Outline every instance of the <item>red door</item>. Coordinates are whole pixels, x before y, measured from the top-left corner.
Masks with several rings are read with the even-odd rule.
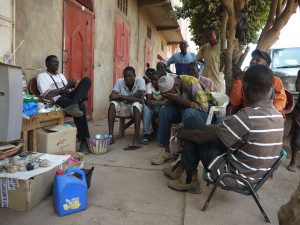
[[[114,72],[113,70],[114,75],[113,80],[114,84],[115,84],[117,80],[123,77],[123,69],[129,65],[129,57],[130,37],[130,27],[123,22],[120,18],[116,17],[115,25],[114,38]]]
[[[145,69],[147,69],[146,66],[147,63],[149,63],[151,68],[152,64],[152,57],[153,59],[152,55],[153,57],[152,52],[152,47],[151,42],[147,39],[146,38],[145,45],[145,50],[144,55],[145,53],[144,57],[145,63],[144,62]]]
[[[84,7],[79,3],[75,1],[71,0],[65,0],[64,5],[64,64],[63,62],[64,73],[68,79],[74,79],[80,81],[83,77],[87,76],[93,80],[93,33],[94,19],[93,12]],[[93,95],[93,88],[90,89],[89,95],[89,99],[87,103],[87,115],[91,116],[92,112],[93,103],[92,99]]]

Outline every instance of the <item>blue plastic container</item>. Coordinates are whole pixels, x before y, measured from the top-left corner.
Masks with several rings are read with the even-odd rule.
[[[53,190],[53,199],[54,209],[58,216],[63,216],[85,210],[87,207],[87,186],[86,182],[85,173],[81,170],[77,168],[71,168],[67,170],[66,169],[65,173],[61,170],[57,171],[55,176]],[[70,174],[75,173],[80,175],[80,179]]]

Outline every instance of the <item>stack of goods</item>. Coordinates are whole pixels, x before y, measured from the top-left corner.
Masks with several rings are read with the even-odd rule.
[[[32,95],[24,94],[23,97],[23,115],[30,116],[36,114],[38,114],[38,98]]]
[[[13,173],[18,172],[23,172],[30,171],[36,169],[40,167],[48,167],[52,164],[46,159],[40,159],[38,154],[32,153],[22,153],[18,155],[8,158],[6,158],[2,160],[0,160],[0,173],[3,172]]]

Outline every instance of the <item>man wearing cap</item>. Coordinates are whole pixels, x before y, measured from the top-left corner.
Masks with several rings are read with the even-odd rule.
[[[243,79],[238,79],[233,81],[232,89],[230,95],[230,114],[235,114],[239,109],[244,107],[249,106],[249,104],[244,93],[243,86]],[[275,108],[279,111],[281,112],[285,107],[286,103],[286,96],[283,84],[280,78],[276,76],[274,76],[273,81],[273,86],[272,90],[270,94],[270,98],[273,99],[273,103]],[[265,52],[261,51],[257,49],[252,52],[251,57],[252,55],[252,59],[250,62],[250,66],[257,64],[268,66],[270,65],[271,61],[271,59],[269,55]]]
[[[158,82],[159,89],[163,96],[168,100],[168,104],[159,110],[159,126],[157,140],[160,145],[165,149],[150,162],[155,165],[160,165],[168,161],[172,161],[174,159],[174,155],[170,151],[169,144],[170,146],[170,141],[171,127],[173,123],[183,123],[183,125],[192,119],[195,120],[195,125],[200,130],[206,129],[206,121],[211,104],[212,105],[217,104],[213,100],[210,90],[199,82],[198,79],[192,76],[184,75],[177,76],[179,77],[167,76],[161,77]]]
[[[195,54],[191,52],[187,52],[188,45],[187,41],[183,40],[182,40],[179,45],[179,47],[181,51],[172,55],[166,62],[166,66],[169,67],[170,65],[175,63],[176,73],[178,75],[187,74],[187,70],[188,66],[189,63],[195,61],[196,54],[195,56]]]

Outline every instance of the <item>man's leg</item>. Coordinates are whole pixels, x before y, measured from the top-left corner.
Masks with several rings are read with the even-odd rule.
[[[180,122],[180,113],[177,107],[171,106],[166,106],[159,109],[159,124],[157,140],[159,144],[165,147],[166,152],[170,152],[169,146],[170,144],[171,127],[173,123]]]
[[[114,128],[114,124],[116,116],[116,104],[115,102],[111,102],[109,106],[108,113],[108,123],[109,131],[109,135],[112,135],[111,143],[114,143],[114,138],[113,134]]]
[[[290,140],[290,145],[292,152],[291,160],[289,165],[287,168],[289,171],[294,172],[296,171],[296,159],[297,153],[300,149],[300,119],[299,117],[295,117],[293,120],[292,135],[291,142]]]
[[[84,77],[79,83],[74,90],[73,90],[67,95],[74,99],[75,102],[79,104],[80,102],[85,101],[88,99],[88,92],[90,88],[91,84],[91,79],[87,77]]]
[[[151,131],[150,127],[152,119],[153,113],[153,109],[149,108],[148,106],[144,106],[143,111],[143,137],[141,141],[141,144],[147,145],[149,143],[150,139],[150,135]]]
[[[140,132],[140,127],[142,115],[143,105],[137,102],[133,103],[132,107],[134,123],[134,131],[135,129],[134,137],[133,141],[132,146],[140,146],[139,136]]]
[[[76,126],[78,134],[78,138],[81,143],[80,147],[80,151],[84,153],[84,154],[88,154],[89,152],[89,151],[86,138],[90,138],[90,136],[87,119],[86,116],[86,108],[84,103],[80,103],[79,105],[79,109],[83,112],[83,116],[81,117],[74,117],[74,122]]]
[[[169,149],[170,142],[171,128],[172,124],[176,122],[180,122],[180,113],[178,109],[178,108],[170,106],[166,106],[159,109],[159,124],[157,140],[160,145],[164,147],[164,151],[154,157],[151,163],[155,165],[160,165],[166,162],[171,161],[175,159],[175,155],[170,152],[170,147]]]

